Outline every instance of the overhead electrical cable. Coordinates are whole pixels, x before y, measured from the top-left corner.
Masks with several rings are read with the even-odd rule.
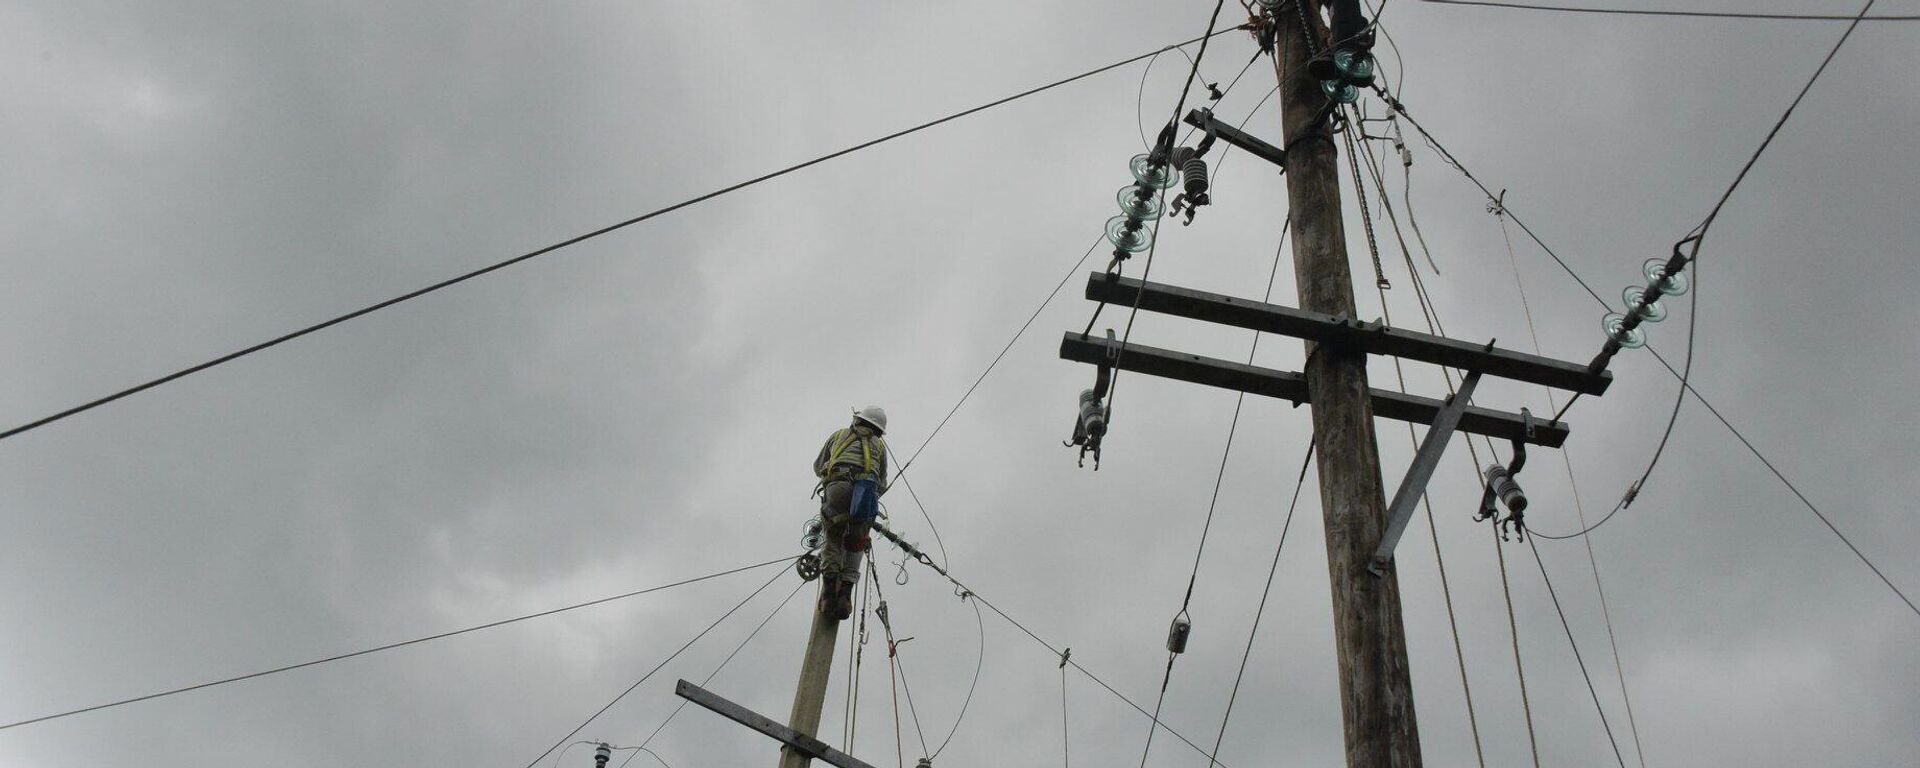
[[[1649,344],[1645,349],[1673,376],[1682,383],[1683,389],[1705,408],[1775,477],[1889,589],[1916,615],[1920,615],[1920,608],[1832,522],[1830,518],[1710,401],[1691,384],[1681,371]],[[1440,157],[1477,187],[1490,201],[1498,199],[1488,186],[1477,178],[1422,125],[1406,110],[1404,105],[1383,89],[1378,89],[1395,113],[1404,118]],[[1504,204],[1509,218],[1585,292],[1603,307],[1612,308],[1582,277],[1513,210],[1510,204]],[[1553,540],[1559,537],[1536,533],[1530,529],[1529,533]]]
[[[647,594],[772,565],[791,562],[796,557],[788,556],[666,584],[557,608],[459,629],[251,673],[172,689],[8,723],[0,726],[3,730],[227,684],[248,680],[432,641]]]
[[[831,160],[998,106],[1146,59],[1165,49],[1203,41],[1235,30],[1227,29],[1160,48],[998,99],[832,152],[609,225],[337,316],[49,415],[0,431],[0,439],[5,439],[101,406],[374,312],[651,219]]]
[[[1085,254],[1075,263],[1029,316],[968,388],[894,474],[898,476],[904,475],[922,453],[978,388],[1045,309],[1080,270],[1091,256],[1106,240],[1104,234],[1096,237]],[[1239,81],[1241,76],[1237,76],[1222,91],[1222,95],[1230,94]],[[1228,145],[1222,149],[1222,162],[1232,146]],[[1218,179],[1217,164],[1214,176],[1216,189]],[[1247,71],[1247,67],[1243,67],[1241,75]]]
[[[777,581],[786,573],[782,568],[771,578],[700,631],[643,675],[631,685],[528,763],[527,768],[535,768],[540,761],[571,739],[589,724],[621,701],[668,664]]]
[[[807,586],[808,582],[802,581],[782,602],[775,606],[719,664],[699,684],[704,687],[711,683],[726,667],[760,632],[774,618]],[[643,750],[665,729],[690,702],[684,698],[676,707],[640,744],[636,749]],[[636,752],[621,763],[620,768],[624,768],[640,753]]]
[[[1114,372],[1107,399],[1107,409],[1111,409],[1117,397],[1117,389],[1121,378],[1119,362],[1126,352],[1132,330],[1152,267],[1159,240],[1159,232],[1162,219],[1156,218],[1152,223],[1153,230],[1141,276],[1141,285],[1130,310],[1127,322],[1115,355]],[[1210,41],[1216,34],[1215,29],[1225,0],[1216,0],[1216,6],[1210,16],[1206,34],[1202,36],[1202,45],[1194,60],[1178,101],[1167,124],[1169,133],[1174,125],[1178,125],[1201,61],[1203,61]],[[1162,209],[1165,202],[1165,191],[1161,188],[1157,193]],[[1148,749],[1153,735],[1150,729],[1148,740]],[[1098,312],[1097,308],[1095,314],[1097,320]]]
[[[1610,647],[1638,761],[1645,768],[1644,751],[1638,732],[1625,679],[1617,641],[1591,538],[1583,538],[1602,612]],[[1500,225],[1514,279],[1515,287],[1522,309],[1535,355],[1543,354],[1522,276],[1502,210],[1495,214]],[[1568,446],[1562,446],[1559,451],[1568,479],[1576,514],[1582,528],[1586,527],[1584,504],[1578,488]],[[1553,388],[1542,386],[1550,409],[1559,409]]]
[[[1694,361],[1698,314],[1699,278],[1697,261],[1712,225],[1734,193],[1754,167],[1808,93],[1875,3],[1875,0],[1867,0],[1853,21],[1829,50],[1819,65],[1774,124],[1707,215],[1688,236],[1675,246],[1676,252],[1690,241],[1693,247],[1685,263],[1694,265],[1693,281],[1695,288],[1689,298],[1687,349],[1680,375],[1680,387],[1661,437],[1640,478],[1633,483],[1620,504],[1624,509],[1644,487],[1663,455],[1675,428],[1680,411],[1685,402]],[[1908,600],[1909,607],[1920,615],[1920,610]]]
[[[1066,273],[995,356],[987,366],[894,474],[896,478],[902,477],[927,447],[979,387],[1046,308],[1073,277],[1077,275],[1087,260],[1105,241],[1105,236],[1096,236],[1090,247]]]
[[[1759,20],[1790,21],[1920,21],[1920,15],[1861,16],[1818,14],[1788,14],[1784,13],[1699,11],[1668,9],[1634,9],[1534,4],[1509,2],[1495,2],[1491,0],[1418,0],[1428,4],[1482,7],[1504,9],[1583,14]]]
[[[1061,648],[1044,639],[1013,617],[948,572],[931,562],[931,558],[923,559],[916,556],[915,561],[934,570],[970,599],[977,601],[1044,648],[1056,659],[1061,659],[1092,681],[1142,715],[1152,717],[1149,712],[1132,699],[1119,691],[1069,655],[1063,655]],[[1205,750],[1173,728],[1163,723],[1159,727],[1167,731],[1199,754],[1207,755]]]

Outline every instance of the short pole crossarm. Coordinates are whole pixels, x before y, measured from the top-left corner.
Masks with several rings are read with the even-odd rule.
[[[677,695],[779,741],[791,749],[839,768],[875,768],[870,765],[831,747],[817,739],[804,734],[717,695],[686,680],[679,680],[676,689]]]

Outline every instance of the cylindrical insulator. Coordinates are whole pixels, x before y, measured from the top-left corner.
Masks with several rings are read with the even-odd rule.
[[[602,743],[596,747],[594,759],[597,767],[602,768],[608,763],[611,755],[611,749],[608,744]]]
[[[1203,158],[1195,157],[1186,161],[1182,167],[1184,183],[1184,190],[1189,201],[1197,198],[1204,199],[1209,187],[1208,168]]]
[[[1095,390],[1089,389],[1082,392],[1079,399],[1079,414],[1081,432],[1089,438],[1098,438],[1103,436],[1106,430],[1106,416]]]
[[[1175,617],[1170,627],[1167,643],[1168,651],[1176,654],[1183,653],[1186,649],[1191,629],[1190,620],[1184,615]]]
[[[1523,513],[1528,505],[1528,499],[1509,471],[1504,466],[1494,465],[1488,468],[1486,472],[1487,483],[1501,503],[1515,514]]]

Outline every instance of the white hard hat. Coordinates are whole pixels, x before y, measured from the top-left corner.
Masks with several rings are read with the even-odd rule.
[[[880,432],[885,433],[887,426],[887,416],[884,410],[877,406],[866,406],[855,413],[855,418],[860,421],[866,422]]]

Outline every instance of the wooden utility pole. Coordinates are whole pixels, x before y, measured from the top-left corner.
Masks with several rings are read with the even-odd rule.
[[[824,600],[816,600],[814,616],[807,646],[803,658],[788,727],[807,737],[816,737],[822,714],[840,622],[827,613]],[[782,746],[779,768],[807,768],[813,758],[789,746]],[[826,573],[820,579],[822,594],[834,586],[834,574]]]
[[[1347,759],[1349,768],[1408,768],[1422,765],[1395,569],[1376,577],[1367,568],[1387,521],[1364,351],[1311,343],[1305,373],[1314,424],[1331,589]],[[1274,15],[1278,22],[1275,60],[1283,106],[1282,124],[1299,308],[1352,318],[1356,310],[1341,210],[1338,156],[1327,122],[1328,100],[1305,67],[1310,56],[1328,44],[1315,2],[1293,0],[1305,9],[1284,6]]]

